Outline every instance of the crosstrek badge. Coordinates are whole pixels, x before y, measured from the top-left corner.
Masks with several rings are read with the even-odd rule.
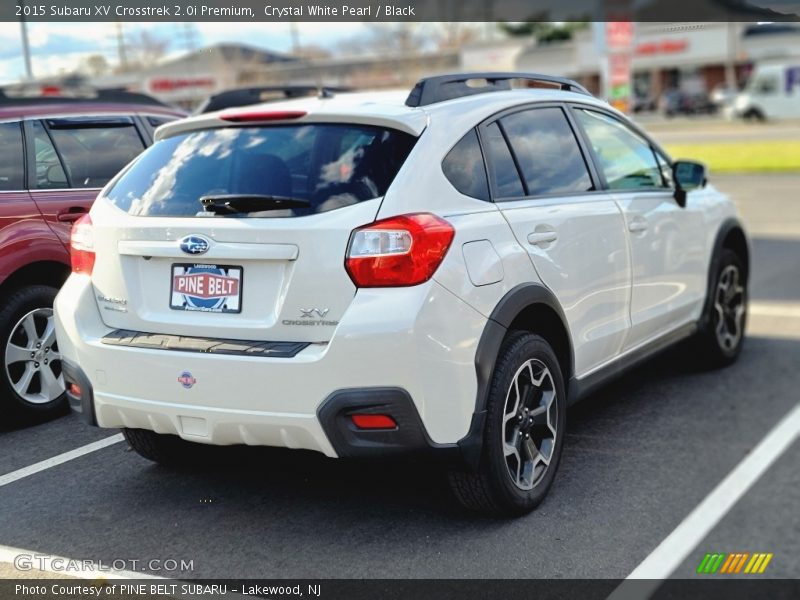
[[[192,264],[177,264],[172,266],[172,274],[170,307],[177,310],[234,313],[241,312],[242,268],[224,265]]]

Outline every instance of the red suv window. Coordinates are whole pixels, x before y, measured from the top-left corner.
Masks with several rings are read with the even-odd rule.
[[[38,121],[34,125],[37,183],[37,188],[69,187],[74,188],[98,188],[104,185],[129,162],[141,153],[145,146],[131,118],[127,117],[102,117],[98,118],[71,118],[49,119],[45,120],[46,128]]]
[[[0,191],[12,191],[24,189],[24,176],[23,147],[20,123],[0,123]]]

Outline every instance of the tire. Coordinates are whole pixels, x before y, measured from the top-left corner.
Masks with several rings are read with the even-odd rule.
[[[744,265],[741,257],[732,250],[725,248],[721,252],[710,293],[712,297],[706,312],[701,321],[703,325],[694,340],[695,357],[698,364],[705,368],[721,368],[732,364],[738,359],[744,343],[747,314],[748,291]]]
[[[744,120],[750,122],[756,122],[763,123],[767,120],[764,114],[759,108],[751,108],[746,111],[743,116]]]
[[[45,419],[66,414],[68,410],[61,367],[60,356],[55,338],[52,307],[58,289],[50,286],[35,285],[22,288],[12,293],[5,301],[0,314],[0,404],[0,414],[16,419]]]
[[[192,464],[202,449],[197,447],[199,445],[188,442],[175,435],[158,434],[148,430],[124,428],[123,434],[130,447],[143,458],[165,466],[180,466]]]
[[[477,471],[453,471],[449,473],[450,486],[457,500],[469,510],[498,515],[517,516],[528,513],[541,503],[553,482],[560,461],[566,423],[566,400],[564,383],[557,357],[546,340],[530,332],[517,331],[509,333],[500,350],[490,386],[482,454]],[[517,453],[505,455],[512,447]],[[534,451],[538,456],[531,460]]]

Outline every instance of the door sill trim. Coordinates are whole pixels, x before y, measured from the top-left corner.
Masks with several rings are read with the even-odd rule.
[[[568,402],[572,404],[585,397],[592,392],[620,376],[631,369],[673,345],[695,334],[699,328],[696,322],[689,322],[658,337],[629,350],[612,361],[595,369],[581,378],[573,377],[569,383]]]

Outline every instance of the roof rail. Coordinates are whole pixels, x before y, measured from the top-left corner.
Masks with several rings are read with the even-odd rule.
[[[337,86],[298,85],[289,85],[277,86],[264,86],[234,89],[225,91],[212,95],[196,109],[197,114],[212,112],[223,109],[262,103],[266,102],[312,96],[317,95],[322,98],[330,97],[335,93],[352,91],[352,88]]]
[[[44,85],[39,90],[35,90],[29,86],[8,86],[0,89],[0,106],[7,105],[66,104],[92,102],[96,102],[120,104],[140,104],[166,107],[167,105],[157,99],[143,93],[131,92],[122,88],[92,89],[81,88],[76,90]]]
[[[510,90],[512,80],[523,80],[528,82],[549,84],[563,90],[592,96],[589,91],[575,81],[565,78],[533,73],[511,72],[472,72],[442,75],[424,78],[418,81],[406,100],[406,105],[412,107],[424,106],[452,99],[481,93]]]

